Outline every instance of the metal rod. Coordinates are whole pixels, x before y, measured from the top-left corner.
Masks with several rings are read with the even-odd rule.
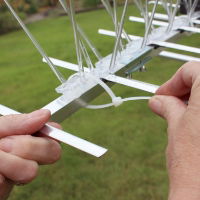
[[[114,17],[111,5],[110,4],[108,1],[109,0],[101,0],[102,3],[106,9],[106,10],[108,13],[112,18],[113,24],[115,20],[114,21]]]
[[[119,48],[120,41],[121,37],[124,24],[125,18],[126,13],[128,4],[128,0],[126,0],[125,3],[122,15],[120,24],[119,31],[117,34],[117,38],[114,49],[112,56],[110,65],[110,69],[112,69],[114,67],[116,60],[117,55]]]
[[[200,28],[187,26],[179,26],[181,27],[176,27],[176,30],[181,30],[194,33],[200,33]],[[154,25],[161,26],[166,26],[166,28],[169,24],[169,23],[161,21],[153,20],[152,24]],[[129,19],[131,21],[145,23],[145,20],[143,18],[133,17],[135,16],[130,16]]]
[[[120,25],[118,21],[117,10],[117,4],[116,0],[113,0],[113,11],[114,21],[115,29],[116,33],[119,33],[119,29]],[[124,49],[122,40],[120,37],[119,45],[122,51]]]
[[[171,16],[169,20],[169,26],[168,26],[166,31],[169,32],[172,30],[174,22],[174,20],[178,10],[180,2],[180,0],[177,0],[176,7],[175,7]]]
[[[143,16],[145,20],[145,31],[147,28],[148,23],[149,19],[149,16],[147,15],[148,11],[148,8],[146,4],[145,8],[144,8],[142,3],[141,0],[134,0],[134,2],[141,13],[141,16]],[[146,3],[147,4],[147,0]]]
[[[159,56],[170,58],[177,60],[183,61],[186,62],[191,61],[195,61],[200,62],[200,58],[195,57],[182,54],[175,53],[167,51],[163,51],[159,53]]]
[[[77,26],[75,19],[74,12],[74,8],[73,1],[69,0],[65,1],[66,0],[60,0],[60,3],[64,5],[67,9],[68,14],[73,28],[74,38],[75,42],[76,50],[77,59],[79,67],[79,73],[82,73],[83,71],[83,64],[81,52],[80,48],[80,44],[78,35]]]
[[[146,0],[145,3],[145,19],[144,17],[145,21],[145,30],[147,30],[149,22],[150,22],[150,16],[148,14],[149,7],[148,0]],[[142,0],[140,0],[140,1],[141,1]]]
[[[80,43],[80,47],[85,60],[88,68],[91,70],[95,68],[94,67],[88,53],[83,43],[82,42],[81,40]]]
[[[86,42],[87,44],[90,48],[94,54],[97,58],[99,60],[101,60],[102,59],[102,55],[100,53],[95,47],[91,40],[89,40],[89,39],[85,33],[77,23],[77,27],[80,34]]]
[[[109,81],[117,83],[123,85],[131,87],[137,89],[148,92],[153,93],[157,92],[155,91],[160,87],[157,85],[155,85],[140,81],[131,79],[129,79],[118,76],[110,74],[111,75],[106,76],[105,79]]]
[[[148,42],[148,45],[153,45],[155,46],[169,48],[179,50],[195,53],[200,54],[200,48],[197,48],[184,45],[174,43],[170,42],[160,41],[153,41],[153,40]],[[101,34],[107,35],[111,36],[116,37],[116,33],[112,31],[109,31],[100,29],[99,32]],[[137,36],[133,35],[129,35],[129,37],[130,37],[134,40],[142,39],[142,37]],[[123,34],[122,37],[124,37]]]
[[[167,0],[162,0],[162,4],[164,9],[165,9],[168,16],[168,20],[170,20],[170,16],[169,3],[168,4]]]
[[[185,61],[196,61],[200,62],[200,58],[195,57],[182,54],[175,53],[167,51],[163,51],[158,54],[158,55],[164,57],[166,57],[178,60]],[[69,63],[64,63],[58,60],[54,59],[50,58],[53,60],[54,63],[54,60],[59,64],[56,66],[60,66],[59,65],[64,67],[68,69],[73,69],[71,68],[75,69],[75,66]],[[101,34],[109,36],[116,37],[116,33],[115,32],[101,29],[99,30],[99,34]],[[141,39],[141,37],[132,35],[128,35],[133,39],[131,40],[136,40]]]
[[[115,19],[113,11],[109,1],[107,0],[101,0],[102,3],[106,9],[106,10],[111,17],[115,28],[115,32],[118,32],[118,29],[119,25],[118,20],[116,25],[115,20]],[[124,40],[125,39],[128,41],[126,42],[131,42],[131,40],[128,36],[128,35],[124,29],[123,28],[123,33],[125,36]],[[122,42],[121,41],[121,45],[120,43],[122,50],[123,48]]]
[[[80,26],[77,24],[77,29],[79,33],[86,42],[87,44],[90,48],[97,58],[99,60],[103,59],[102,58],[102,56],[98,50],[97,50],[92,42],[87,36]],[[65,4],[62,0],[59,0],[60,3],[67,15],[69,15],[68,12],[68,10]]]
[[[9,9],[20,25],[23,29],[24,31],[30,39],[38,51],[41,55],[47,62],[49,66],[56,76],[61,83],[64,83],[66,81],[62,74],[58,71],[57,67],[53,65],[53,64],[50,60],[45,52],[34,37],[17,14],[8,2],[9,1],[5,0],[4,1]]]
[[[114,15],[114,23],[117,27],[117,31],[118,29],[118,22],[117,9],[117,4],[116,0],[113,0],[113,7],[114,13],[113,11]]]
[[[153,8],[151,16],[149,22],[148,26],[145,32],[144,38],[142,44],[141,48],[142,47],[143,49],[146,45],[148,38],[149,33],[152,26],[152,24],[155,12],[158,4],[158,0],[156,0]]]
[[[193,24],[191,20],[192,20],[192,16],[194,13],[194,12],[199,0],[194,0],[194,1],[189,13],[188,14],[188,18],[191,26],[193,26]]]

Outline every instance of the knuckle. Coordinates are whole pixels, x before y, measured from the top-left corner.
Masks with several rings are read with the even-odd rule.
[[[29,158],[29,157],[32,152],[34,146],[31,139],[32,136],[28,135],[24,135],[23,137],[20,137],[20,139],[17,144],[19,144],[15,147],[17,148],[16,151],[16,153],[17,151],[19,155],[24,158]]]
[[[200,63],[199,61],[190,61],[190,64],[194,65],[199,67]]]
[[[10,153],[12,151],[11,144],[12,139],[13,135],[12,137],[8,136],[9,137],[5,137],[0,140],[0,150],[4,151],[5,152]]]
[[[200,62],[194,61],[190,61],[188,62],[181,67],[180,69],[186,77],[188,74],[191,74],[191,72],[195,72],[195,76],[199,74],[200,74],[200,69],[199,71],[200,66]]]
[[[199,68],[200,62],[196,61],[190,61],[183,65],[184,67],[185,68],[191,68],[191,65],[193,67],[197,67],[198,66]]]

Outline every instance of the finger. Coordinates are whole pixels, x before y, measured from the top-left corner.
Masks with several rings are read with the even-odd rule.
[[[28,135],[20,135],[18,136],[12,136],[4,138],[0,140],[0,149],[5,152],[10,153],[16,156],[26,159],[35,161],[40,164],[50,164],[54,163],[61,158],[61,148],[59,144],[59,143],[54,140],[48,138],[42,137],[36,137]]]
[[[194,83],[198,76],[200,76],[200,62],[189,62],[185,64],[175,73],[175,74],[173,77],[159,88],[156,93],[158,95],[164,95],[180,97],[187,95],[190,91],[192,87],[193,83]]]
[[[59,124],[55,122],[48,122],[47,124],[56,128],[61,129],[62,129],[62,126]]]
[[[179,99],[175,97],[169,96],[155,96],[151,98],[149,102],[149,105],[153,112],[154,112],[168,121],[169,125],[171,123],[176,123],[182,116],[185,113],[186,109],[187,106]]]
[[[32,134],[36,132],[41,129],[48,120],[49,120],[50,116],[50,111],[48,110],[39,110],[29,114],[11,115],[0,117],[0,138],[1,138],[12,135],[17,135]]]
[[[46,135],[40,132],[38,132],[35,134],[33,135],[39,137],[44,137],[52,139],[56,141],[60,144],[61,142]],[[53,122],[48,122],[47,124],[56,128],[61,129],[62,129],[62,126],[60,124]]]
[[[1,159],[0,166],[0,174],[1,174],[5,177],[13,181],[13,182],[24,183],[28,183],[32,181],[37,175],[38,169],[38,165],[36,162],[17,157],[17,156],[1,151],[0,152],[0,161]]]

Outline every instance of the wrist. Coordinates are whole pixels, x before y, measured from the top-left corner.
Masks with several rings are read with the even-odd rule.
[[[187,161],[182,161],[182,163],[179,159],[173,166],[171,164],[171,168],[169,167],[168,166],[169,174],[169,195],[168,200],[200,200],[200,173],[199,168],[200,170],[200,165],[199,160],[189,157],[191,158],[190,160],[186,160],[189,156],[185,156],[186,158],[184,159]]]
[[[170,189],[170,191],[169,195],[168,200],[199,200],[200,198],[200,188],[190,188],[184,187],[186,188]]]

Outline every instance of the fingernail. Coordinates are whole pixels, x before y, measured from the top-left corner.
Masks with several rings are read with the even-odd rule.
[[[157,96],[152,97],[149,101],[149,104],[151,108],[154,112],[159,114],[161,111],[162,107],[162,103],[159,97]]]
[[[49,115],[50,115],[50,111],[46,109],[40,109],[42,110],[38,110],[33,112],[27,115],[31,118],[40,117],[46,115],[44,116]]]
[[[12,139],[8,137],[8,138],[1,139],[0,142],[0,149],[3,151],[8,153],[12,151],[13,143]]]

